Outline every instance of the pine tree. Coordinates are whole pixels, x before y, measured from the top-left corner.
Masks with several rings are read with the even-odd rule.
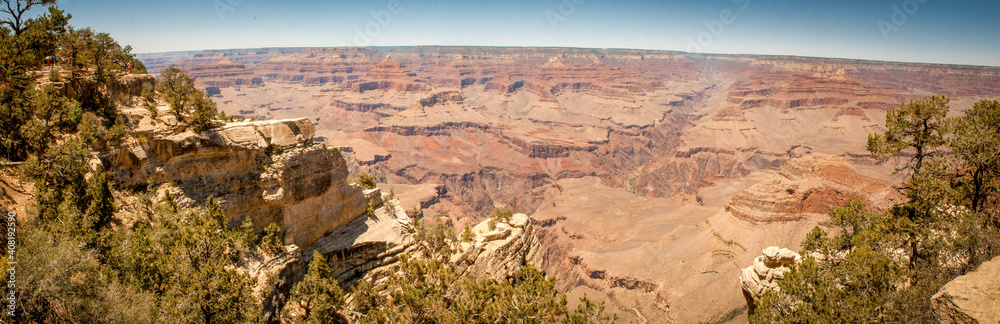
[[[344,305],[343,293],[336,279],[330,277],[330,270],[325,257],[319,252],[314,250],[308,271],[302,280],[294,285],[291,291],[290,302],[298,304],[304,311],[304,321],[308,323],[334,323],[339,317],[337,310]]]

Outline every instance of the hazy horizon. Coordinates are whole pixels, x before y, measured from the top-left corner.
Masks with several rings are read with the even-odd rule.
[[[990,15],[1000,10],[998,1],[945,1],[924,0],[815,2],[738,0],[657,2],[653,1],[548,0],[469,3],[449,0],[385,0],[366,2],[268,2],[244,0],[149,2],[62,0],[56,3],[73,16],[72,25],[109,33],[124,45],[132,45],[136,53],[240,49],[244,48],[442,46],[537,47],[661,50],[713,54],[775,55],[923,63],[1000,66],[1000,21]]]

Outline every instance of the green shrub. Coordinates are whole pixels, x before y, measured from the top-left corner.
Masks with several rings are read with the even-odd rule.
[[[462,242],[471,242],[475,240],[475,235],[468,226],[466,226],[460,237]]]
[[[509,210],[503,210],[499,208],[496,208],[493,212],[491,216],[491,219],[493,219],[497,221],[506,223],[510,221],[513,215],[513,212]]]
[[[60,75],[58,69],[57,69],[53,67],[49,72],[48,77],[49,81],[52,82],[59,82],[60,80]]]
[[[284,251],[284,247],[283,243],[281,239],[281,228],[277,224],[272,222],[265,228],[264,235],[261,241],[261,247],[265,252],[273,255],[278,253]]]
[[[376,188],[377,184],[372,175],[365,173],[361,173],[356,176],[349,179],[349,182],[356,184],[360,186],[366,190],[370,190]]]

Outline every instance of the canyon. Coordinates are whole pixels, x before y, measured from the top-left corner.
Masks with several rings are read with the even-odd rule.
[[[226,114],[244,117],[247,121],[222,125],[209,135],[171,133],[169,120],[147,126],[150,143],[132,146],[109,159],[137,174],[121,174],[120,179],[172,181],[189,205],[215,194],[231,214],[246,215],[259,224],[278,222],[296,234],[284,240],[331,255],[357,254],[382,263],[406,247],[408,220],[392,216],[415,207],[424,215],[444,215],[455,228],[472,227],[482,237],[482,222],[496,207],[526,214],[511,225],[518,246],[532,246],[514,259],[540,265],[572,299],[584,295],[605,302],[625,321],[723,322],[746,317],[746,303],[737,278],[769,245],[797,250],[806,233],[825,219],[828,209],[858,198],[874,209],[885,209],[903,198],[891,187],[901,180],[890,165],[877,164],[864,148],[869,134],[884,131],[885,113],[906,101],[941,94],[951,97],[951,114],[959,114],[978,100],[995,99],[1000,89],[1000,68],[795,57],[696,54],[663,51],[561,48],[430,47],[378,47],[221,50],[138,55],[153,73],[173,65],[185,70]],[[383,189],[367,192],[346,182],[348,174],[372,173]],[[374,265],[341,259],[333,266],[342,277]],[[471,256],[455,256],[482,277],[503,265],[475,265]],[[508,249],[493,243],[467,249],[476,253],[506,254]],[[383,208],[373,220],[360,217],[370,199]],[[336,240],[333,231],[368,242],[354,245]],[[393,207],[381,202],[391,189],[398,199]],[[358,228],[385,230],[370,238]],[[290,218],[314,210],[312,219]],[[280,147],[278,156],[265,152]]]

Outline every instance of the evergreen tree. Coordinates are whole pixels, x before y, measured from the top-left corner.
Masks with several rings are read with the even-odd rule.
[[[325,257],[319,252],[314,250],[308,271],[302,280],[296,283],[291,291],[290,302],[295,303],[304,310],[304,322],[309,323],[333,323],[339,319],[338,309],[344,304],[343,293],[336,279],[330,277],[330,271]]]
[[[160,79],[157,83],[157,91],[163,100],[169,104],[172,112],[179,119],[188,123],[197,132],[201,132],[211,127],[211,120],[218,115],[217,106],[201,91],[195,88],[193,79],[185,74],[179,69],[173,66],[161,71]]]

